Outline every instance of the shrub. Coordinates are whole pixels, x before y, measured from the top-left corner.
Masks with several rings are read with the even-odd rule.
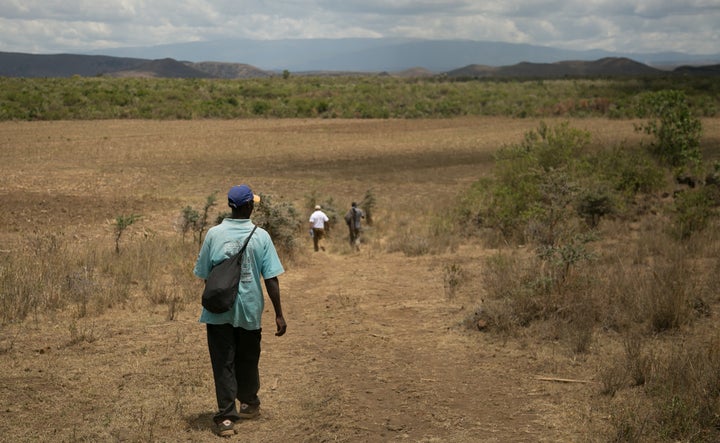
[[[500,149],[496,156],[496,166],[493,181],[489,184],[487,197],[483,197],[481,212],[475,218],[482,221],[483,225],[500,230],[506,238],[531,239],[550,244],[556,241],[563,223],[567,220],[567,208],[576,191],[574,175],[581,150],[589,141],[589,133],[571,128],[566,122],[552,128],[542,123],[538,129],[527,133],[522,143]],[[478,188],[473,187],[472,193],[476,194]],[[471,202],[466,199],[465,207]]]
[[[538,185],[537,201],[533,202],[524,215],[526,221],[525,238],[543,245],[555,245],[563,240],[563,236],[567,236],[570,228],[572,214],[570,209],[570,205],[577,191],[577,187],[571,180],[565,169],[552,169],[543,174],[542,180]]]
[[[484,306],[483,313],[491,329],[496,328],[507,333],[512,333],[515,329],[528,327],[537,322],[550,322],[564,329],[572,349],[577,352],[584,352],[587,348],[596,317],[595,303],[588,288],[591,281],[584,276],[585,271],[578,269],[573,274],[566,271],[572,266],[577,267],[582,262],[590,259],[577,260],[573,259],[563,262],[559,252],[552,252],[550,257],[541,257],[537,255],[524,256],[520,254],[500,253],[488,258],[483,275],[483,281],[488,298]]]
[[[489,231],[491,224],[486,218],[486,212],[490,205],[491,196],[488,190],[493,183],[492,179],[485,177],[471,183],[470,187],[456,196],[454,205],[450,210],[450,215],[449,219],[457,226],[456,233],[463,236],[469,236],[477,233],[479,229],[484,228]]]
[[[650,146],[651,151],[666,164],[673,167],[695,167],[701,162],[702,156],[699,143],[702,131],[702,126],[700,121],[692,112],[684,93],[678,90],[663,90],[645,95],[640,102],[640,114],[652,118],[647,123],[639,125],[637,129],[655,137],[655,141]]]
[[[450,299],[454,297],[458,288],[464,279],[464,272],[461,266],[456,263],[446,264],[443,265],[443,284],[446,296]]]
[[[703,230],[708,226],[710,219],[714,216],[715,212],[714,198],[711,189],[707,187],[696,189],[691,189],[680,192],[676,194],[672,211],[672,217],[673,223],[671,229],[673,235],[679,239],[686,239],[695,233]]]
[[[589,227],[593,228],[597,227],[602,217],[609,215],[615,212],[614,196],[606,187],[598,186],[599,187],[583,189],[577,197],[576,206],[576,210],[579,216],[583,218]]]
[[[538,258],[550,266],[544,267],[547,280],[552,283],[554,290],[561,292],[566,288],[572,269],[583,261],[591,261],[596,257],[587,249],[586,245],[595,239],[593,235],[577,235],[560,245],[551,244],[541,245],[537,250],[537,254]]]
[[[665,182],[665,172],[652,157],[643,150],[624,147],[621,146],[599,152],[588,164],[587,174],[596,174],[601,182],[607,183],[612,189],[629,196],[639,193],[651,193],[659,190]]]
[[[488,318],[489,325],[507,333],[511,332],[518,327],[528,326],[533,320],[542,316],[543,304],[537,293],[533,288],[537,286],[536,277],[532,271],[528,270],[522,259],[511,254],[499,253],[488,258],[483,273],[483,283],[486,288],[488,299],[483,308],[482,315]]]
[[[186,206],[181,212],[180,218],[178,224],[178,230],[181,232],[183,241],[185,240],[185,236],[190,230],[194,230],[198,223],[200,219],[200,215],[198,211],[194,209],[190,206]]]
[[[203,235],[208,226],[209,210],[217,204],[217,194],[218,193],[214,192],[207,196],[202,212],[202,216],[197,218],[193,226],[193,229],[197,238],[198,246],[199,248],[202,244],[203,240]],[[191,216],[195,216],[192,213]]]
[[[294,256],[296,249],[297,234],[301,231],[305,232],[303,228],[307,224],[302,222],[301,218],[294,206],[288,202],[274,203],[272,197],[261,194],[261,201],[256,204],[255,211],[252,218],[255,224],[266,230],[270,235],[280,255],[289,258]]]

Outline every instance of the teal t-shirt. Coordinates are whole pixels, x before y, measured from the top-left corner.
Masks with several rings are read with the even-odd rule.
[[[218,314],[212,313],[203,308],[199,321],[203,323],[216,324],[229,324],[249,330],[261,329],[261,319],[264,306],[264,299],[262,287],[262,280],[275,277],[285,272],[268,232],[258,226],[251,238],[243,257],[238,295],[234,307],[227,312]],[[233,255],[239,250],[254,226],[251,220],[225,218],[222,223],[209,229],[198,256],[193,273],[199,278],[206,279],[212,267]]]

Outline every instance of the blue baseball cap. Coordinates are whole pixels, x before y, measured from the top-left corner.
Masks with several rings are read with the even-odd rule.
[[[228,193],[228,206],[232,208],[237,208],[251,201],[258,202],[260,201],[260,197],[258,195],[254,195],[252,191],[248,186],[243,184],[244,185],[238,185],[231,187]]]

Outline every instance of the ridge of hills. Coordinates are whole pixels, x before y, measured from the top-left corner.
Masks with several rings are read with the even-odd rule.
[[[277,76],[277,72],[264,70],[248,64],[224,62],[200,62],[180,61],[170,58],[152,60],[137,58],[96,55],[61,54],[41,55],[33,54],[0,52],[0,77],[58,77],[85,76],[181,78],[203,78],[234,79],[261,78]],[[720,76],[720,64],[700,66],[682,66],[669,70],[658,69],[625,57],[605,57],[594,61],[574,60],[545,63],[521,62],[513,65],[497,66],[474,64],[443,72],[435,72],[423,67],[415,67],[394,72],[332,71],[315,71],[293,72],[293,75],[337,76],[342,75],[388,75],[398,77],[430,77],[439,75],[451,78],[549,78],[603,76],[640,76],[671,75]]]
[[[287,70],[293,73],[313,71],[352,72],[396,72],[416,67],[422,67],[434,73],[441,73],[473,64],[496,66],[507,66],[522,62],[541,63],[551,63],[569,60],[580,60],[589,61],[612,57],[628,58],[657,68],[668,69],[684,65],[708,65],[720,63],[720,54],[692,54],[669,51],[649,53],[613,51],[591,48],[578,50],[564,49],[533,44],[496,41],[482,41],[463,39],[425,39],[397,37],[383,38],[320,38],[267,40],[231,38],[207,41],[181,42],[149,46],[108,48],[80,53],[149,59],[169,58],[194,62],[212,61],[219,62],[240,62],[271,71],[280,72]]]
[[[482,65],[471,65],[448,72],[448,77],[531,77],[550,78],[596,76],[648,76],[664,74],[668,72],[625,58],[608,57],[593,61],[563,61],[552,63],[535,63],[523,62],[508,66],[493,67]],[[699,74],[704,71],[698,68],[695,72]],[[682,71],[687,74],[691,71]]]

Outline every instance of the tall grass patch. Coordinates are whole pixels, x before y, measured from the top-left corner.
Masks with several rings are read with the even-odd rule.
[[[437,254],[449,251],[455,251],[460,244],[460,240],[455,232],[456,228],[449,217],[437,216],[405,216],[395,216],[392,221],[392,229],[388,233],[385,242],[385,248],[388,253],[399,252],[411,257],[432,254]]]
[[[36,315],[62,307],[73,297],[78,297],[71,291],[73,284],[72,275],[67,273],[66,262],[69,252],[64,238],[59,234],[48,234],[28,238],[25,243],[17,245],[15,250],[4,251],[0,258],[0,302],[2,306],[0,316],[3,324],[21,320],[32,314]],[[80,290],[87,287],[79,283]]]
[[[717,369],[720,364],[720,336],[706,338],[690,337],[665,344],[656,342],[648,349],[637,349],[638,353],[626,352],[626,359],[615,366],[619,374],[615,388],[604,392],[613,396],[609,401],[608,408],[612,409],[610,420],[614,427],[614,434],[609,436],[611,441],[657,442],[662,441],[713,442],[720,438],[720,377]],[[609,381],[606,372],[605,385]]]
[[[153,237],[126,243],[125,247],[118,253],[104,241],[80,243],[59,235],[43,235],[29,239],[26,244],[0,257],[0,298],[2,323],[18,322],[30,317],[40,318],[61,310],[70,309],[73,315],[78,318],[100,314],[110,308],[122,305],[132,300],[175,305],[174,310],[180,309],[182,303],[194,296],[195,285],[190,281],[196,251],[194,246],[182,243],[178,240]]]

